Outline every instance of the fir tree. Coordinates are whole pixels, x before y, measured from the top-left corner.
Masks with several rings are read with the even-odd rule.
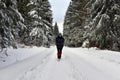
[[[71,46],[77,46],[75,45],[81,46],[84,42],[84,41],[88,40],[89,42],[89,47],[97,47],[102,49],[119,50],[120,50],[120,31],[120,23],[119,25],[120,17],[120,1],[118,0],[81,0],[72,0],[70,4],[66,13],[64,24],[64,33],[66,40],[66,45]],[[82,11],[82,15],[81,13]]]
[[[26,45],[34,45],[39,46],[43,45],[45,46],[49,44],[50,44],[50,43],[52,39],[52,27],[53,29],[52,24],[52,11],[50,9],[51,7],[49,2],[47,1],[49,0],[43,0],[45,1],[41,0],[33,1],[31,0],[30,3],[29,2],[26,6],[30,8],[29,11],[26,11],[27,16],[26,21],[27,28],[24,34],[25,36],[24,35],[24,40],[23,40]]]
[[[45,46],[49,46],[52,40],[53,33],[52,18],[52,11],[49,9],[51,8],[50,4],[48,0],[0,0],[0,41],[0,45],[5,48],[5,47],[12,46],[12,47],[17,48],[17,44],[20,43],[18,44],[22,43],[26,45],[34,45],[39,46],[43,45]]]
[[[95,46],[100,48],[103,49],[108,48],[106,49],[116,50],[120,50],[120,41],[119,43],[120,39],[120,25],[118,21],[120,21],[120,1],[118,0],[96,0],[92,3],[93,5],[93,7],[91,9],[91,24],[89,24],[90,28],[89,30],[90,34],[88,35],[89,37],[90,44],[91,46]]]
[[[23,29],[24,27],[25,29],[25,25],[23,24],[24,20],[20,13],[18,11],[17,4],[15,0],[1,0],[0,5],[0,33],[2,40],[2,42],[1,43],[3,48],[5,48],[11,46],[15,48],[17,48],[17,43],[19,43],[20,36],[19,35],[19,31]]]
[[[54,35],[56,39],[57,35],[58,37],[59,31],[57,23],[57,21],[54,26]]]
[[[87,22],[85,22],[87,17],[88,17],[88,14],[86,6],[88,2],[88,0],[72,0],[70,3],[70,4],[66,13],[66,15],[64,21],[64,35],[66,40],[65,44],[66,42],[66,45],[70,46],[74,46],[78,47],[76,46],[81,46],[84,40],[83,36],[84,32],[85,34],[86,28],[84,27]]]

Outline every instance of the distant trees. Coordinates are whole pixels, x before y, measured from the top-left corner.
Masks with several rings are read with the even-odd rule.
[[[54,32],[53,30],[55,38],[58,36],[59,32],[58,26],[57,23],[57,21],[54,26]]]

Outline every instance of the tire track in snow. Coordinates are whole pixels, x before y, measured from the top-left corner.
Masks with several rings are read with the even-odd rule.
[[[51,57],[49,61],[41,72],[41,78],[40,76],[39,80],[88,80],[87,77],[86,77],[81,73],[80,69],[77,68],[73,61],[72,62],[73,57],[69,56],[69,54],[67,54],[68,52],[71,53],[67,50],[63,51],[62,59],[59,61],[57,61],[56,54],[55,52]],[[38,79],[33,79],[36,80]]]
[[[117,80],[115,79],[114,79],[110,76],[107,74],[106,74],[101,70],[91,63],[90,61],[86,60],[85,56],[83,59],[82,55],[76,55],[77,54],[76,51],[72,51],[74,50],[70,48],[66,48],[67,53],[68,51],[67,55],[69,56],[69,60],[71,61],[68,61],[73,63],[71,63],[74,69],[78,71],[81,75],[83,79],[81,80]],[[80,50],[78,54],[81,54],[82,53],[83,55],[82,51],[81,53]]]
[[[48,62],[48,58],[50,57],[47,57],[45,58],[41,61],[40,60],[40,65],[32,68],[24,73],[23,76],[18,80],[36,80],[41,77],[41,74],[40,74],[42,70],[46,64],[46,63],[43,62]],[[48,54],[47,56],[49,56]]]
[[[76,63],[71,60],[74,59],[70,57],[71,53],[68,49],[64,52],[66,57],[67,57],[66,61],[68,61],[66,62],[70,64],[69,65],[71,68],[72,72],[71,73],[71,77],[75,80],[88,80],[81,72],[76,66],[74,63]],[[69,53],[69,54],[68,55],[68,53]]]
[[[61,60],[59,62],[56,57],[56,53],[55,53],[51,56],[50,60],[47,64],[47,65],[42,72],[42,76],[41,74],[42,77],[38,80],[74,80],[76,79],[72,79],[70,76],[72,75],[70,75],[71,71],[71,69],[69,65],[66,61],[66,56],[63,56]]]
[[[103,72],[105,71],[101,71],[100,68],[96,67],[94,64],[89,61],[91,57],[89,59],[85,58],[88,57],[81,52],[83,51],[77,51],[79,55],[74,51],[71,51],[75,49],[67,48],[66,47],[63,49],[63,53],[62,58],[60,61],[57,61],[56,54],[56,52],[54,52],[55,48],[50,49],[42,52],[42,53],[32,57],[28,59],[16,64],[11,66],[6,69],[1,70],[1,73],[5,73],[6,72],[8,73],[4,74],[1,74],[2,77],[0,77],[0,80],[115,80],[117,79],[112,79],[111,76],[105,75],[107,74]],[[6,77],[7,75],[7,79]],[[12,74],[13,73],[15,74]],[[8,76],[9,75],[11,76]]]
[[[27,70],[20,78],[16,79],[17,80],[39,80],[41,76],[41,72],[44,67],[45,67],[48,62],[52,52],[54,52],[53,48],[52,50],[48,50],[47,52],[46,51],[46,50],[43,51],[46,52],[46,53],[45,54],[48,53],[46,54],[48,55],[44,55],[44,52],[43,54],[42,52],[43,55],[41,55],[40,53],[41,58],[38,60],[40,60],[39,65],[33,67]]]

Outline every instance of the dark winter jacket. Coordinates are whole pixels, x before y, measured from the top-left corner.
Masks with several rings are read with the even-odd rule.
[[[63,48],[64,44],[64,39],[61,35],[61,38],[59,35],[56,39],[56,44],[57,48]]]

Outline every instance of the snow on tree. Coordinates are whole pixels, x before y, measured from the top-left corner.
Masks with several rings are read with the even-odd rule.
[[[64,28],[64,35],[66,39],[66,45],[70,46],[74,46],[85,43],[83,42],[87,40],[89,41],[89,46],[92,47],[97,47],[102,49],[119,50],[120,50],[120,22],[120,1],[118,0],[84,0],[72,0],[68,9],[65,17]],[[82,16],[77,16],[78,13],[79,15],[82,11]],[[87,16],[87,17],[84,16],[88,15]],[[78,3],[78,7],[77,5]],[[83,6],[85,7],[82,7]],[[85,10],[82,10],[83,9]],[[76,25],[77,24],[79,25]]]
[[[15,48],[17,48],[17,43],[22,43],[26,45],[47,46],[49,46],[53,38],[53,34],[52,17],[52,11],[49,9],[51,8],[50,4],[48,0],[0,0],[0,37],[1,41],[0,41],[3,48],[11,46]]]
[[[19,13],[17,8],[17,4],[16,0],[1,0],[0,3],[0,34],[2,39],[1,44],[3,48],[5,48],[11,46],[15,48],[17,48],[17,41],[18,43],[20,38],[19,35],[19,31],[21,31],[24,27],[25,29],[25,25],[23,24],[24,20],[20,13]]]
[[[30,9],[27,13],[26,11],[27,16],[28,16],[26,20],[26,24],[28,29],[26,29],[24,40],[24,43],[27,45],[32,45],[41,46],[41,45],[45,46],[49,46],[52,39],[53,31],[52,33],[53,28],[52,23],[52,11],[50,9],[51,7],[49,2],[47,1],[49,0],[35,0],[37,1],[32,0],[25,6],[30,7]]]
[[[88,9],[87,11],[88,7],[87,9],[86,6],[89,0],[72,0],[70,3],[70,4],[66,13],[66,15],[64,21],[64,36],[66,40],[66,45],[71,46],[75,46],[73,47],[77,46],[75,47],[80,46],[81,46],[83,41],[84,41],[83,36],[84,32],[85,34],[86,29],[85,24],[87,24],[87,20],[86,19],[88,16],[88,11],[87,13]]]
[[[95,0],[92,5],[91,12],[91,20],[92,20],[90,24],[89,23],[90,28],[89,30],[90,34],[88,35],[89,37],[90,45],[92,46],[96,46],[102,49],[106,49],[105,48],[113,50],[120,50],[120,24],[119,25],[120,18],[120,1],[118,0]]]

